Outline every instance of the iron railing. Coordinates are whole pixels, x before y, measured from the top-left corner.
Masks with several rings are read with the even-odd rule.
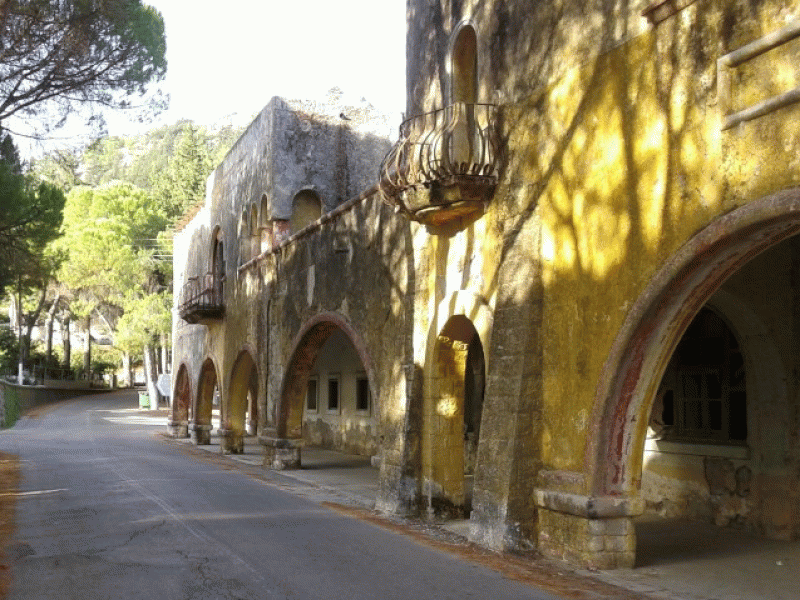
[[[203,276],[191,277],[183,286],[179,311],[181,318],[191,323],[195,323],[205,317],[220,317],[224,309],[223,298],[223,282],[221,278],[215,277],[213,273],[208,273]]]
[[[490,185],[496,184],[498,172],[497,106],[492,104],[476,104],[457,102],[443,108],[409,118],[401,124],[399,140],[383,160],[381,167],[381,188],[385,196],[394,197],[409,188],[422,186],[427,187],[436,182],[446,185],[468,179],[481,180]]]

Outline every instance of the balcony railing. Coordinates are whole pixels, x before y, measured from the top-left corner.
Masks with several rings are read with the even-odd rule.
[[[179,310],[180,317],[189,323],[198,323],[208,320],[221,318],[224,314],[223,293],[223,281],[210,272],[202,276],[189,278],[183,288]]]
[[[442,216],[430,216],[441,210],[456,215],[474,211],[478,205],[482,208],[491,197],[497,182],[499,165],[497,127],[498,106],[490,104],[472,104],[459,102],[434,111],[413,117],[403,122],[400,128],[400,138],[384,159],[381,168],[381,189],[387,201],[399,207],[413,219],[425,221],[447,219]],[[405,191],[429,188],[433,193],[424,198],[409,198]]]

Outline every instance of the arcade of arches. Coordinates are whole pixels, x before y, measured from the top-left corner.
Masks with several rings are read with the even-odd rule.
[[[223,449],[239,452],[248,433],[258,433],[268,468],[301,467],[303,446],[314,445],[372,457],[380,472],[375,508],[383,513],[470,517],[471,540],[495,550],[534,548],[544,555],[598,568],[633,567],[636,557],[636,517],[700,519],[782,540],[800,539],[800,188],[797,83],[800,22],[786,2],[760,2],[654,3],[642,18],[641,5],[567,2],[562,8],[516,1],[473,3],[408,0],[407,119],[396,144],[366,145],[371,136],[356,131],[356,112],[305,132],[288,111],[265,111],[209,181],[206,203],[176,236],[176,287],[211,272],[220,298],[219,313],[196,322],[175,320],[173,432],[208,444],[215,396],[219,398]]]

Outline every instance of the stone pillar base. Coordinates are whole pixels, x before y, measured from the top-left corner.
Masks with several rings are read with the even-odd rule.
[[[185,438],[189,437],[188,426],[188,422],[184,421],[168,420],[168,430],[171,437],[176,438]]]
[[[196,445],[209,445],[210,443],[212,425],[193,422],[189,424],[188,428],[191,440]]]
[[[220,453],[225,454],[244,454],[244,433],[241,431],[237,431],[229,429],[219,429],[220,439]]]
[[[636,540],[632,516],[642,513],[643,503],[639,498],[621,498],[608,496],[592,497],[547,490],[535,490],[538,507],[538,549],[543,555],[591,568],[602,569],[633,568],[635,560]]]
[[[301,449],[305,442],[301,439],[292,439],[268,437],[260,437],[259,441],[265,448],[264,467],[276,470],[280,470],[301,469]]]

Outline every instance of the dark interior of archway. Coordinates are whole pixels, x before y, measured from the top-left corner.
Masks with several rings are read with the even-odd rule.
[[[731,329],[719,315],[709,308],[703,308],[689,325],[677,347],[662,380],[651,420],[651,426],[658,428],[662,439],[696,442],[727,443],[744,443],[747,438],[747,416],[744,360],[738,343]]]
[[[485,361],[483,348],[480,338],[473,324],[465,315],[455,315],[448,320],[441,332],[441,336],[467,344],[467,353],[464,371],[464,395],[463,418],[464,444],[465,510],[467,514],[471,511],[472,489],[472,479],[474,472],[479,439],[485,388]]]

